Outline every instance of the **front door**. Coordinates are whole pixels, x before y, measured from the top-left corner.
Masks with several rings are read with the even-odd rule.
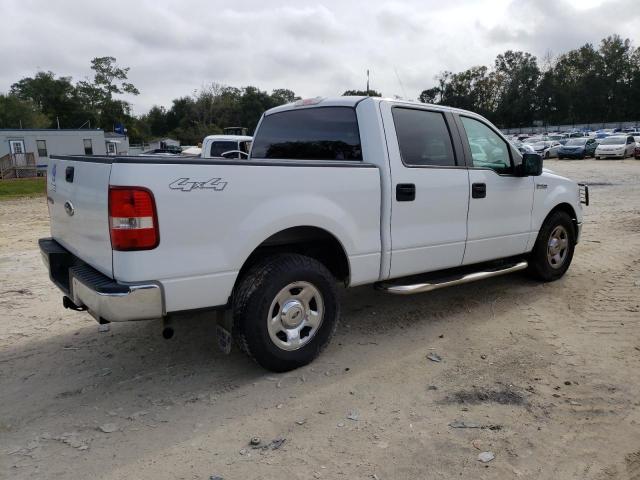
[[[13,159],[13,164],[16,166],[25,166],[26,164],[25,145],[24,140],[20,139],[20,140],[9,140],[10,146],[10,151],[12,155]]]
[[[466,236],[466,228],[469,197],[469,181],[459,137],[451,136],[453,129],[453,115],[441,111],[413,106],[382,103],[381,107],[391,168],[392,191],[391,214],[391,278],[459,266],[463,258]]]
[[[515,169],[516,152],[490,125],[478,119],[460,115],[459,122],[465,148],[472,161],[469,171],[470,191],[467,240],[463,263],[465,265],[517,255],[526,252],[531,228],[531,218],[534,190],[534,177],[519,177],[514,175]]]

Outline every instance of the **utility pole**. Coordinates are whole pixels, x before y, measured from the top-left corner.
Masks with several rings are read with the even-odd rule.
[[[20,126],[20,129],[23,129],[22,122],[20,118],[19,122]]]
[[[60,129],[60,125],[59,118],[60,117],[56,116],[57,124],[57,128]]]
[[[369,96],[369,92],[370,88],[369,83],[369,69],[367,69],[366,73],[367,77],[366,90],[366,95]]]

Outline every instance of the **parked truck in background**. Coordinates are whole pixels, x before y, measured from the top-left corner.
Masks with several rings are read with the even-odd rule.
[[[525,269],[540,281],[558,280],[569,268],[582,226],[582,202],[587,202],[588,190],[542,167],[542,159],[536,154],[520,154],[489,121],[471,112],[439,106],[368,97],[303,100],[266,111],[258,125],[248,160],[114,157],[98,156],[56,157],[50,162],[47,182],[52,238],[40,239],[40,248],[52,280],[63,292],[66,307],[87,311],[102,323],[128,320],[169,319],[180,312],[208,309],[227,310],[232,318],[231,330],[241,348],[268,370],[285,371],[309,363],[324,349],[334,332],[341,312],[336,287],[370,284],[392,294],[407,295]]]
[[[202,143],[201,158],[248,159],[252,141],[252,136],[240,135],[226,135],[210,135],[204,138]]]

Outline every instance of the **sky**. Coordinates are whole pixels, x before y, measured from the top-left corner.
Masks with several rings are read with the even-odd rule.
[[[42,69],[78,80],[90,76],[90,60],[97,56],[114,56],[120,66],[130,66],[129,79],[141,92],[139,96],[126,96],[136,114],[143,114],[153,105],[171,106],[172,99],[187,95],[212,82],[239,87],[251,85],[267,91],[285,87],[304,97],[341,95],[346,89],[366,89],[366,69],[370,71],[370,87],[389,97],[417,98],[421,91],[435,85],[434,77],[443,70],[458,71],[477,65],[491,65],[496,55],[510,49],[525,50],[539,57],[559,54],[588,42],[596,44],[604,37],[616,33],[638,45],[639,0],[449,0],[365,1],[329,0],[322,1],[248,0],[140,0],[80,1],[0,0],[0,16],[3,20],[0,54],[0,93],[9,91],[11,84]]]

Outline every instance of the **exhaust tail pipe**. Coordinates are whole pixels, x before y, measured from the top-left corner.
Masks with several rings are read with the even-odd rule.
[[[174,330],[173,328],[169,326],[165,326],[162,330],[162,334],[163,338],[167,340],[171,339],[174,335]]]
[[[163,322],[162,335],[165,340],[169,340],[173,337],[175,333],[170,321],[166,316],[163,320]]]

